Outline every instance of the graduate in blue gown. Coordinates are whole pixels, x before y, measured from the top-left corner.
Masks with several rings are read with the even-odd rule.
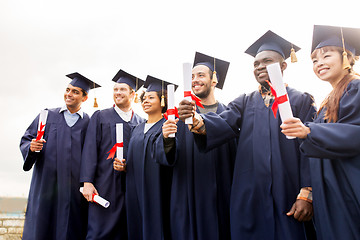
[[[132,129],[144,120],[133,111],[131,106],[137,89],[142,86],[143,81],[120,69],[113,79],[115,83],[114,88],[113,96],[115,104],[113,107],[95,112],[92,116],[88,127],[82,156],[80,181],[84,183],[83,195],[88,201],[93,202],[93,194],[98,194],[102,197],[110,202],[110,206],[105,208],[95,203],[89,203],[88,231],[86,239],[92,239],[97,240],[104,239],[127,239],[126,213],[125,204],[125,174],[114,170],[111,150],[116,143],[116,123],[123,123],[123,154],[126,159]]]
[[[230,239],[230,194],[235,156],[236,152],[236,143],[235,139],[205,153],[200,151],[194,141],[193,135],[183,122],[178,122],[179,128],[176,134],[177,148],[176,147],[177,156],[167,154],[168,160],[176,163],[174,167],[172,188],[171,209],[171,213],[172,239]],[[197,113],[215,112],[218,114],[225,110],[226,106],[215,99],[215,87],[222,89],[225,79],[229,64],[228,62],[196,52],[192,74],[192,91],[201,101],[203,108],[197,106]],[[164,131],[169,131],[167,128],[176,122],[168,120],[164,125]],[[166,141],[172,141],[167,138]],[[160,150],[161,146],[156,149]]]
[[[88,205],[79,192],[80,162],[86,130],[89,122],[89,116],[81,110],[81,104],[88,99],[87,95],[90,88],[98,87],[100,86],[83,76],[77,73],[66,75],[72,79],[64,94],[65,106],[61,108],[47,109],[48,113],[44,130],[40,129],[38,134],[39,116],[37,116],[26,131],[21,140],[20,147],[24,160],[23,170],[28,171],[33,167],[33,173],[28,201],[23,234],[23,239],[39,240],[44,239],[75,239],[73,240],[85,239],[87,223],[87,209]]]
[[[154,143],[161,133],[163,124],[165,120],[162,114],[166,112],[167,108],[166,99],[166,87],[169,83],[151,76],[148,76],[145,82],[144,87],[148,89],[141,95],[141,101],[144,112],[148,115],[147,121],[140,124],[134,130],[130,141],[128,154],[126,160],[126,202],[128,231],[129,239],[155,240],[170,239],[169,212],[169,207],[171,176],[171,163],[164,162],[160,162],[155,157],[154,150]],[[113,166],[116,170],[123,171],[125,164],[118,160],[118,165]],[[163,106],[160,104],[163,98]]]
[[[194,112],[193,108],[194,104],[184,100],[179,104],[179,115],[181,119],[194,116],[194,123],[192,127],[197,144],[203,149],[211,149],[237,136],[238,142],[231,193],[230,210],[231,239],[260,239],[293,240],[306,238],[302,221],[312,219],[312,208],[311,199],[304,198],[301,193],[310,191],[310,180],[309,163],[304,160],[299,150],[299,143],[296,139],[290,140],[283,135],[280,128],[281,120],[278,113],[275,119],[271,107],[274,99],[265,80],[269,80],[265,66],[269,64],[279,62],[282,72],[286,69],[285,59],[289,57],[292,44],[269,30],[246,51],[254,58],[254,73],[256,80],[260,83],[259,90],[248,94],[243,94],[228,104],[228,109],[219,114],[209,113],[200,115]],[[313,99],[309,94],[300,92],[287,86],[288,96],[294,116],[307,121],[311,120],[315,112]],[[294,46],[295,50],[300,49]]]
[[[350,240],[360,239],[360,133],[360,76],[353,70],[355,56],[360,56],[360,29],[344,28],[338,27],[314,25],[312,52],[313,69],[317,77],[330,83],[334,89],[322,103],[315,121],[303,124],[302,120],[297,118],[286,120],[282,126],[284,134],[302,139],[301,151],[310,157],[311,176],[313,191],[315,224],[319,240],[345,239]]]

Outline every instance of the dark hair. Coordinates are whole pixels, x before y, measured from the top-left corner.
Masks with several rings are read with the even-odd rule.
[[[83,89],[81,89],[83,96],[84,97],[85,97],[89,94]]]
[[[325,117],[323,118],[329,122],[335,122],[338,120],[338,116],[340,100],[345,90],[350,82],[355,79],[359,78],[359,76],[355,71],[354,73],[353,67],[355,63],[355,59],[352,53],[346,50],[348,59],[351,67],[349,70],[348,74],[343,77],[336,85],[333,89],[324,100],[321,104],[318,113],[324,108],[326,108]],[[334,46],[326,46],[319,49],[315,49],[311,55],[313,59],[319,51],[335,51],[339,52],[340,56],[342,56],[343,48]]]
[[[156,91],[156,93],[160,101],[160,105],[161,103],[161,98],[162,94],[164,95],[164,99],[165,105],[166,106],[162,107],[162,113],[165,113],[167,110],[167,90],[162,91],[164,92],[160,91]],[[140,99],[142,103],[144,99],[145,92],[142,92],[140,96]]]

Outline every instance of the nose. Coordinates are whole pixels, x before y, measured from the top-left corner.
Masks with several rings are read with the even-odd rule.
[[[320,67],[324,65],[325,64],[321,61],[319,61],[315,63],[315,67],[319,68]]]
[[[262,63],[258,63],[260,64],[254,69],[258,70],[262,70],[266,68],[266,64]]]

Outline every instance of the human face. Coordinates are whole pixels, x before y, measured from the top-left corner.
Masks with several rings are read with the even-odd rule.
[[[267,86],[266,80],[270,81],[266,67],[266,66],[271,64],[274,63],[279,62],[281,67],[282,71],[286,69],[286,65],[287,66],[285,61],[283,61],[282,57],[279,53],[272,51],[262,51],[255,56],[254,61],[254,75],[258,83],[262,85]]]
[[[64,100],[67,107],[70,111],[70,109],[75,111],[79,110],[82,103],[82,102],[86,101],[88,97],[87,96],[83,96],[83,93],[81,88],[72,86],[73,85],[69,84],[64,94]]]
[[[128,85],[124,83],[115,83],[113,90],[113,96],[115,104],[120,108],[125,108],[131,106],[131,102],[134,97],[134,91],[131,91],[129,85]]]
[[[160,101],[160,99],[157,94],[157,92],[145,92],[144,96],[143,96],[141,105],[145,113],[149,115],[156,114],[161,114],[162,109]]]
[[[325,81],[329,82],[333,86],[343,78],[348,72],[347,70],[343,69],[342,64],[342,56],[338,50],[334,49],[328,49],[325,51],[321,49],[319,49],[316,53],[314,57],[312,58],[313,64],[313,70],[317,77],[322,80]]]
[[[212,84],[210,76],[210,70],[207,66],[203,65],[198,65],[193,68],[192,73],[192,90],[196,96],[200,98],[201,99],[207,98],[208,97],[210,93],[212,88]]]

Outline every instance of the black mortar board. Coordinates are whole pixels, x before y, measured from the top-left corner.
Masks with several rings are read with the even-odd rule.
[[[80,74],[76,72],[71,74],[65,75],[68,77],[72,79],[72,80],[70,83],[72,86],[81,88],[82,89],[86,92],[89,92],[90,89],[101,87],[99,84],[97,84],[89,79]]]
[[[113,81],[117,83],[124,83],[130,86],[135,91],[137,91],[144,83],[144,81],[120,69],[117,73],[112,80]]]
[[[334,46],[343,48],[343,47],[354,54],[356,56],[360,56],[360,29],[356,28],[349,28],[332,26],[320,25],[314,25],[312,45],[311,52],[312,52],[316,49],[327,46]],[[344,47],[343,44],[342,39],[344,39]]]
[[[263,51],[274,51],[278,53],[286,60],[289,56],[290,58],[292,48],[293,48],[295,52],[299,50],[300,50],[300,48],[271,31],[269,30],[262,36],[251,45],[251,46],[244,52],[254,57],[259,53]]]
[[[144,84],[144,88],[146,88],[146,92],[150,92],[153,91],[157,92],[168,89],[167,88],[167,85],[171,84],[175,85],[175,92],[177,88],[179,86],[173,83],[167,82],[163,80],[153,77],[149,75],[148,75],[146,79]]]
[[[217,80],[218,82],[216,86],[217,88],[222,89],[224,84],[227,73],[229,66],[230,63],[226,61],[216,58],[197,52],[196,51],[193,67],[197,66],[198,65],[204,65],[208,67],[212,72],[216,71]]]

